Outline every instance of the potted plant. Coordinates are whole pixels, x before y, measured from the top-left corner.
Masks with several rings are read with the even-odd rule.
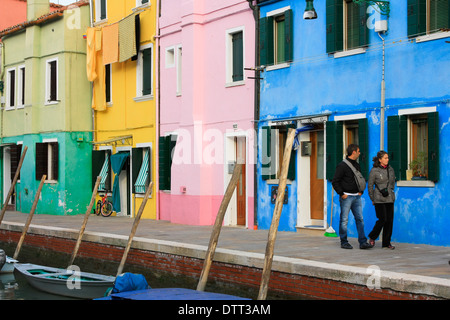
[[[417,156],[409,165],[409,166],[412,171],[412,176],[411,180],[425,180],[427,179],[426,175],[427,159],[427,154],[424,152],[418,152]]]

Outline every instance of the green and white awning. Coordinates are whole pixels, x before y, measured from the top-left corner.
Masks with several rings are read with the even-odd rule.
[[[110,155],[106,154],[104,163],[100,172],[101,179],[98,190],[105,191],[105,183],[108,175],[109,161],[109,156]]]
[[[149,175],[149,150],[146,150],[144,154],[144,158],[135,185],[135,189],[136,193],[145,193],[146,183],[147,180]]]

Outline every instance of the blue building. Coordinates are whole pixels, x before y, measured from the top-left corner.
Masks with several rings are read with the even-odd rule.
[[[410,0],[382,1],[376,6],[365,0],[333,0],[315,1],[316,19],[303,19],[306,5],[314,1],[281,0],[259,0],[260,17],[259,22],[260,37],[259,46],[261,68],[257,173],[258,193],[257,221],[259,229],[268,229],[271,223],[278,178],[287,131],[291,127],[298,130],[296,149],[292,153],[286,196],[279,227],[279,231],[295,231],[299,228],[325,229],[331,224],[335,231],[339,229],[339,196],[332,191],[331,181],[336,165],[344,158],[346,146],[351,143],[359,144],[361,151],[359,162],[366,179],[372,166],[372,159],[381,148],[389,152],[391,166],[395,169],[397,181],[394,219],[393,242],[417,243],[450,246],[447,228],[450,223],[450,194],[446,192],[450,186],[448,163],[450,159],[450,9],[449,0]],[[362,198],[366,235],[377,221],[373,206],[366,191]],[[357,237],[354,220],[349,218],[349,236]]]

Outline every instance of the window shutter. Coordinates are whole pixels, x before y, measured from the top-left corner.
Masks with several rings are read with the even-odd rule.
[[[388,116],[388,145],[389,161],[389,165],[394,169],[397,180],[406,180],[406,171],[408,167],[407,152],[408,147],[407,140],[407,116]]]
[[[358,135],[360,152],[359,161],[360,166],[362,175],[368,180],[369,172],[369,152],[368,129],[368,120],[369,119],[366,118],[358,120],[359,129],[358,127]]]
[[[408,37],[414,37],[418,35],[426,33],[426,0],[407,0],[407,27]]]
[[[292,149],[291,152],[290,160],[288,170],[287,179],[292,180],[290,181],[295,180],[296,176],[296,165],[295,167],[296,161],[296,155],[297,155],[296,151]],[[296,124],[290,124],[292,125],[287,125],[288,133],[289,131],[290,127],[291,128],[295,130],[297,126]]]
[[[428,180],[436,182],[439,180],[439,119],[438,112],[428,113]]]
[[[170,140],[170,135],[165,137],[159,137],[159,190],[170,190],[170,144],[169,146]]]
[[[136,183],[142,163],[143,157],[142,148],[133,148],[132,151],[132,179],[133,193],[136,193],[135,183]]]
[[[293,16],[293,11],[290,9],[285,12],[285,61],[293,61],[293,46],[294,38],[293,29],[294,31],[293,24],[294,23]]]
[[[50,64],[50,92],[49,101],[57,101],[57,61],[51,61]]]
[[[22,145],[12,145],[10,148],[10,157],[11,157],[10,161],[11,165],[10,176],[11,180],[13,180],[15,176],[16,172],[18,168],[18,165],[20,161],[22,148]],[[20,172],[18,178],[20,181]]]
[[[260,37],[259,41],[260,47],[260,65],[271,65],[274,63],[273,34],[273,17],[265,17],[260,19]]]
[[[359,27],[359,45],[360,47],[367,46],[369,43],[369,30],[367,27],[367,22],[368,16],[367,12],[368,4],[366,3],[363,3],[359,4],[359,18],[360,22]]]
[[[36,143],[36,177],[35,175],[36,180],[41,180],[43,175],[48,173],[48,152],[47,143]]]
[[[104,162],[105,160],[105,153],[106,152],[102,151],[93,150],[92,153],[92,188],[94,188],[97,177],[99,176]]]
[[[51,142],[52,148],[52,164],[51,162],[52,168],[52,175],[51,179],[54,180],[58,180],[59,158],[59,146],[57,142],[53,142],[52,144]]]
[[[106,66],[105,64],[105,91],[106,101],[107,103],[111,102],[111,64],[107,64]]]
[[[239,32],[232,35],[232,44],[233,58],[232,56],[233,62],[233,71],[232,80],[235,81],[239,81],[243,80],[243,70],[244,66],[243,65],[243,32]]]
[[[101,20],[106,19],[106,0],[101,0],[100,3],[100,18]]]
[[[327,121],[326,124],[326,178],[331,181],[333,178],[337,164],[343,160],[343,123],[338,121]]]
[[[343,50],[343,5],[342,0],[326,0],[326,52],[331,53]]]
[[[143,83],[142,87],[143,89],[142,94],[144,95],[148,95],[152,93],[152,54],[151,49],[146,49],[142,51],[143,59],[142,57],[143,65],[143,70],[142,68],[143,75]]]
[[[276,175],[271,172],[273,171],[272,164],[272,153],[271,142],[272,138],[271,127],[269,126],[263,126],[262,129],[262,152],[261,156],[262,166],[262,179],[265,180],[274,179]]]

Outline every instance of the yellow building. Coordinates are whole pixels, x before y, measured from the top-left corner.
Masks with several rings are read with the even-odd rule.
[[[157,63],[157,46],[155,41],[157,33],[157,9],[155,1],[143,0],[116,0],[112,1],[92,0],[91,15],[92,22],[86,33],[87,49],[87,70],[88,78],[93,84],[93,99],[92,103],[94,128],[93,181],[98,174],[102,177],[99,189],[99,195],[108,193],[117,215],[134,217],[137,213],[144,197],[146,189],[150,182],[156,181],[156,157],[157,101],[156,77]],[[157,202],[155,188],[153,183],[152,191],[141,218],[156,219]]]

